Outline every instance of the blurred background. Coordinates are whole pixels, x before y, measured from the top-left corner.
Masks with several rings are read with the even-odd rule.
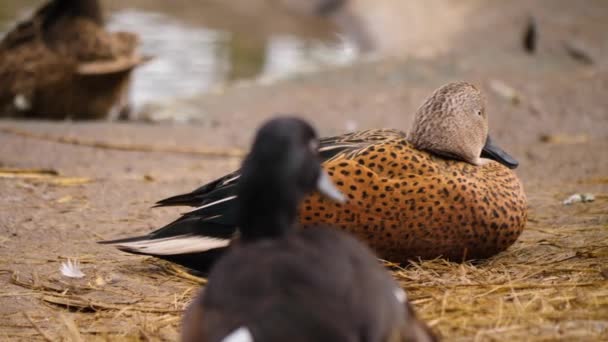
[[[141,42],[140,51],[156,58],[135,70],[130,97],[136,113],[149,104],[216,91],[244,80],[268,83],[297,74],[355,63],[363,59],[394,57],[430,58],[448,55],[455,51],[477,54],[473,49],[510,49],[517,54],[527,25],[533,20],[535,26],[541,24],[543,51],[559,50],[564,40],[579,43],[582,37],[590,50],[605,49],[606,39],[602,25],[606,4],[597,0],[574,6],[569,1],[513,1],[506,4],[475,0],[455,2],[440,0],[419,1],[365,0],[210,0],[198,1],[178,0],[169,2],[157,0],[102,0],[108,31],[126,31],[138,34]],[[29,17],[35,8],[45,2],[30,0],[22,1],[4,0],[0,8],[0,36],[14,27],[17,21]]]
[[[159,101],[206,92],[235,81],[253,79],[275,80],[292,74],[330,65],[344,65],[352,62],[360,55],[359,48],[353,38],[341,32],[317,7],[323,5],[308,1],[254,0],[159,1],[131,0],[126,1],[109,0],[100,2],[104,7],[108,31],[127,31],[139,34],[143,54],[155,55],[155,59],[135,71],[131,98],[137,109],[149,102]],[[0,36],[12,29],[18,19],[28,18],[36,7],[44,1],[27,1],[5,0],[0,7]]]

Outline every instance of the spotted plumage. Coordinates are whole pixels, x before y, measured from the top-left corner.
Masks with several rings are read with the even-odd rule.
[[[116,114],[128,108],[128,92],[130,71],[148,59],[136,52],[138,39],[135,34],[124,32],[110,33],[104,30],[101,10],[97,0],[51,0],[36,11],[32,17],[20,23],[0,41],[0,97],[0,115],[54,118],[74,117],[79,118],[100,118]]]
[[[352,144],[324,162],[323,166],[337,185],[348,197],[348,202],[344,204],[331,203],[316,195],[309,196],[300,209],[300,220],[303,225],[322,223],[330,223],[354,234],[366,241],[385,259],[401,262],[418,257],[424,258],[445,257],[458,260],[470,258],[485,258],[505,249],[513,243],[520,234],[526,221],[526,201],[521,184],[513,172],[495,161],[480,167],[444,158],[416,149],[408,142],[405,133],[393,130],[371,130],[340,138],[340,142],[345,146]]]
[[[519,237],[526,223],[527,209],[524,190],[513,169],[519,164],[514,159],[494,144],[488,133],[488,119],[482,94],[475,86],[465,82],[446,84],[434,92],[419,108],[409,134],[394,129],[374,129],[321,139],[319,149],[324,168],[348,199],[346,204],[330,203],[315,195],[308,197],[300,208],[299,217],[301,225],[329,224],[352,233],[370,245],[383,259],[405,263],[408,259],[444,257],[458,261],[474,258],[485,258],[505,250]],[[155,256],[204,271],[202,260],[211,261],[226,248],[193,243],[202,237],[228,242],[238,236],[234,214],[236,200],[235,191],[240,179],[240,171],[236,171],[188,193],[158,201],[158,206],[186,205],[199,207],[159,230],[144,236],[108,242],[128,252]],[[175,245],[176,241],[185,244],[184,253],[166,253],[164,246]]]

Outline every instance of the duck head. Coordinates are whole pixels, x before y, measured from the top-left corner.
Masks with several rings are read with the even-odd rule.
[[[485,100],[482,94],[474,85],[464,82],[457,82],[445,85],[436,90],[421,106],[417,111],[408,139],[417,149],[428,151],[432,153],[454,159],[462,160],[475,165],[481,165],[485,163],[484,158],[492,159],[510,168],[517,168],[518,162],[506,152],[493,143],[488,134],[488,119],[485,106]]]
[[[42,9],[45,13],[45,18],[43,26],[47,29],[59,19],[63,17],[84,17],[92,20],[99,25],[103,25],[104,21],[101,7],[98,0],[54,0]]]
[[[316,133],[310,125],[301,119],[290,117],[281,117],[267,122],[258,130],[250,152],[243,163],[237,193],[239,209],[238,222],[242,240],[277,236],[282,234],[293,225],[296,219],[298,205],[305,196],[317,190],[327,197],[339,202],[345,202],[345,197],[334,185],[327,174],[321,168],[318,150],[319,143]]]

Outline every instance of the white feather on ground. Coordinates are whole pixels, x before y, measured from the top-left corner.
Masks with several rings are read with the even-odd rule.
[[[80,262],[77,260],[68,259],[66,262],[62,262],[60,269],[61,274],[64,276],[72,278],[81,278],[85,277],[85,274],[81,271],[80,266]]]

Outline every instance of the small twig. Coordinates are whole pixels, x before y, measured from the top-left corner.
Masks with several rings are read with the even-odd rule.
[[[81,309],[86,309],[94,311],[109,310],[111,311],[116,310],[121,310],[126,307],[124,305],[109,303],[105,303],[76,296],[62,296],[46,295],[42,297],[43,301],[68,308]],[[183,310],[167,309],[156,307],[148,307],[140,305],[132,305],[128,308],[133,311],[152,313],[179,313]]]
[[[51,169],[34,169],[12,168],[8,168],[0,167],[0,172],[6,173],[19,174],[34,174],[52,176],[59,176],[59,172],[57,170]]]
[[[203,285],[207,284],[207,279],[193,275],[182,268],[171,264],[167,266],[167,271],[177,277],[180,278],[190,281],[196,284]]]
[[[42,335],[42,336],[46,341],[53,342],[53,339],[47,334],[36,324],[32,318],[27,312],[23,312],[23,314],[25,317],[39,334]]]
[[[184,148],[178,147],[156,146],[133,144],[127,144],[107,142],[82,140],[74,137],[59,137],[46,134],[41,134],[27,131],[12,127],[0,127],[0,132],[12,134],[28,138],[50,141],[58,143],[68,144],[103,149],[140,152],[153,152],[166,153],[183,154],[198,155],[214,157],[242,158],[245,154],[241,149],[233,148],[220,149],[218,148]]]
[[[82,337],[78,328],[74,320],[68,317],[63,314],[59,314],[60,318],[65,326],[66,326],[68,335],[69,336],[71,341],[78,342],[79,342],[83,341]]]
[[[25,296],[36,295],[39,293],[37,292],[29,291],[27,292],[16,292],[4,293],[0,293],[0,297],[8,297],[21,296]]]

